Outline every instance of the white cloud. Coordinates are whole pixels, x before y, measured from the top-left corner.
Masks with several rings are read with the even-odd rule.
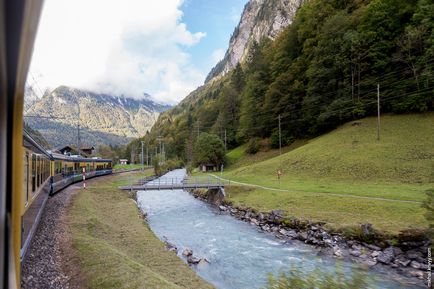
[[[144,92],[150,93],[156,100],[175,104],[203,82],[204,74],[191,65],[190,56],[183,49],[196,44],[206,35],[202,32],[192,33],[181,20],[182,16],[181,5],[183,0],[165,0],[164,2],[155,0],[46,0],[36,41],[31,70],[35,74],[43,74],[39,86],[55,87],[61,84],[115,94],[123,94],[140,98]]]

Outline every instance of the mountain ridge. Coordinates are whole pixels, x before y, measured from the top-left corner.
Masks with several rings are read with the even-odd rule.
[[[146,94],[144,99],[136,99],[122,95],[117,96],[73,88],[66,86],[60,86],[55,89],[44,94],[39,100],[31,96],[25,106],[25,116],[33,116],[26,119],[27,124],[41,132],[52,146],[59,146],[74,143],[78,133],[72,135],[71,128],[80,125],[81,129],[89,131],[87,135],[88,140],[82,140],[89,145],[96,145],[102,143],[116,145],[126,143],[132,138],[142,136],[150,129],[160,113],[166,110],[171,106],[156,103]],[[100,132],[98,137],[93,137],[91,132]],[[58,128],[53,124],[59,124]]]

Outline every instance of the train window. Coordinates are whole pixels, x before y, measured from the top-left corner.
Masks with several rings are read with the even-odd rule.
[[[32,164],[31,168],[32,172],[32,191],[33,193],[36,189],[36,155],[34,154],[32,154]]]
[[[24,167],[24,188],[25,200],[26,204],[27,204],[29,196],[29,187],[28,183],[29,179],[29,153],[27,152],[25,153],[24,162],[25,166]]]

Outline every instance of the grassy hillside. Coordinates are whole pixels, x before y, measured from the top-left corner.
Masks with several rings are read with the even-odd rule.
[[[356,122],[350,122],[327,134],[311,140],[307,143],[282,155],[247,165],[243,153],[235,151],[229,152],[229,158],[238,155],[238,160],[225,172],[224,177],[238,181],[278,189],[285,191],[272,191],[264,189],[247,189],[234,188],[229,190],[231,199],[236,203],[264,209],[282,208],[294,216],[330,222],[336,226],[343,226],[369,222],[387,231],[394,232],[407,227],[426,227],[420,203],[425,199],[425,190],[434,187],[434,113],[405,115],[386,115],[381,118],[381,141],[376,141],[376,118],[366,118]],[[276,173],[281,163],[283,174],[279,185]]]

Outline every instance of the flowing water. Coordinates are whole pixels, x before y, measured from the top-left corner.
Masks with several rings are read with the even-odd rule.
[[[148,214],[148,221],[151,228],[160,239],[165,239],[177,246],[180,258],[184,248],[192,249],[195,257],[208,259],[211,263],[191,266],[203,278],[218,288],[263,288],[267,282],[267,277],[269,273],[275,274],[292,269],[297,269],[302,272],[309,272],[315,269],[325,272],[332,272],[338,269],[343,271],[347,276],[364,270],[351,261],[342,261],[337,264],[335,259],[328,257],[321,257],[317,256],[318,251],[311,246],[306,245],[298,241],[293,241],[286,243],[277,239],[271,234],[259,232],[256,227],[236,219],[228,215],[220,214],[216,208],[192,197],[189,193],[182,190],[161,190],[159,191],[141,191],[137,193],[138,204],[141,210]],[[369,270],[369,277],[373,279],[370,288],[420,288],[397,281],[398,277],[383,269]],[[170,172],[164,176],[164,180],[173,178],[173,182],[180,182],[187,173],[182,169]]]

